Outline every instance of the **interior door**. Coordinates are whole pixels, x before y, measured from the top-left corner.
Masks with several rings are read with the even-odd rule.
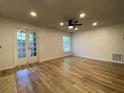
[[[38,62],[38,48],[37,45],[38,47],[37,42],[37,33],[35,31],[31,31],[22,29],[17,29],[17,54],[18,52],[17,61],[17,65],[23,65],[33,63]]]

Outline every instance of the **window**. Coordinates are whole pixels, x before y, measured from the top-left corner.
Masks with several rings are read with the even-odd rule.
[[[63,37],[63,48],[64,52],[70,52],[71,50],[71,37],[68,35],[64,36]]]

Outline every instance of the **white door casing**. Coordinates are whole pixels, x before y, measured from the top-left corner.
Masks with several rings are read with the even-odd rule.
[[[17,49],[16,54],[16,65],[23,65],[32,63],[37,62],[38,62],[38,42],[37,44],[38,40],[38,38],[37,40],[38,35],[36,31],[27,30],[23,29],[17,29],[16,32],[16,51]]]

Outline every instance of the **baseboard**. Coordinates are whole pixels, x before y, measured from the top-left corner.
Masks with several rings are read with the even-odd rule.
[[[95,58],[85,57],[74,55],[73,56],[81,58],[86,59],[97,61],[104,62],[115,63],[120,64],[124,64],[124,62],[120,62],[114,61],[103,59],[99,59]]]
[[[62,56],[54,58],[52,58],[40,61],[40,63],[49,61],[53,61],[61,58],[70,57],[74,55],[68,55],[66,56]]]
[[[1,71],[3,71],[15,68],[15,66],[10,66],[12,67],[8,67],[1,69],[0,70]]]
[[[41,61],[40,62],[40,63],[50,61],[56,60],[62,58],[69,57],[73,55],[66,55],[68,56],[64,56],[53,58]],[[12,67],[1,69],[0,72],[1,73],[11,70],[15,69],[16,67],[20,67],[18,66],[12,66]],[[35,64],[36,63],[32,63],[30,64]],[[26,66],[24,65],[19,65],[22,66]],[[25,64],[28,65],[29,65],[29,64]]]
[[[8,67],[10,68],[0,70],[0,77],[4,76],[5,75],[9,75],[13,73],[13,69],[14,71],[16,67]]]
[[[115,63],[120,64],[124,64],[124,62],[116,62],[108,60],[98,59],[91,58],[87,57],[85,57],[74,55],[66,55],[68,56],[63,56],[49,59],[41,61],[40,62],[40,63],[45,62],[52,61],[62,58],[71,57],[73,57],[71,56],[76,57],[84,59],[87,59],[95,61],[104,62]],[[7,71],[12,70],[16,68],[16,66],[14,66],[4,69],[0,70],[0,74]],[[33,62],[32,64],[34,64]],[[27,63],[27,65],[28,65],[28,64]]]

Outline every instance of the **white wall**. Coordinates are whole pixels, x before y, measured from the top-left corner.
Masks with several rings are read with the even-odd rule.
[[[40,55],[39,57],[40,61],[43,61],[55,58],[66,56],[72,53],[64,53],[63,50],[63,40],[62,36],[65,35],[69,34],[70,33],[60,31],[56,31],[49,29],[41,29],[39,32],[39,47],[40,53],[39,51]]]
[[[9,23],[5,20],[1,20],[0,18],[0,44],[2,47],[2,49],[0,49],[0,70],[1,70],[13,67],[14,65],[14,49],[13,46],[14,48],[13,44],[14,46],[13,37],[13,30],[14,32],[13,28],[13,24]]]
[[[83,57],[94,59],[100,60],[111,61],[112,61],[111,58],[111,54],[114,53],[120,53],[124,55],[124,39],[122,39],[124,36],[124,24],[120,24],[122,25],[115,25],[108,27],[106,27],[95,29],[90,30],[86,31],[81,31],[74,33],[73,38],[73,51],[74,55],[78,56]]]
[[[15,44],[16,40],[15,41],[16,28],[21,28],[25,29],[34,30],[38,31],[39,35],[39,61],[43,61],[55,58],[60,57],[66,56],[72,54],[70,53],[63,53],[62,36],[64,35],[71,34],[69,33],[60,31],[56,31],[48,28],[44,28],[36,26],[34,26],[20,22],[14,21],[8,19],[0,18],[0,46],[2,46],[2,49],[0,49],[0,70],[2,70],[10,68],[15,67],[16,62],[15,58],[16,54]]]

